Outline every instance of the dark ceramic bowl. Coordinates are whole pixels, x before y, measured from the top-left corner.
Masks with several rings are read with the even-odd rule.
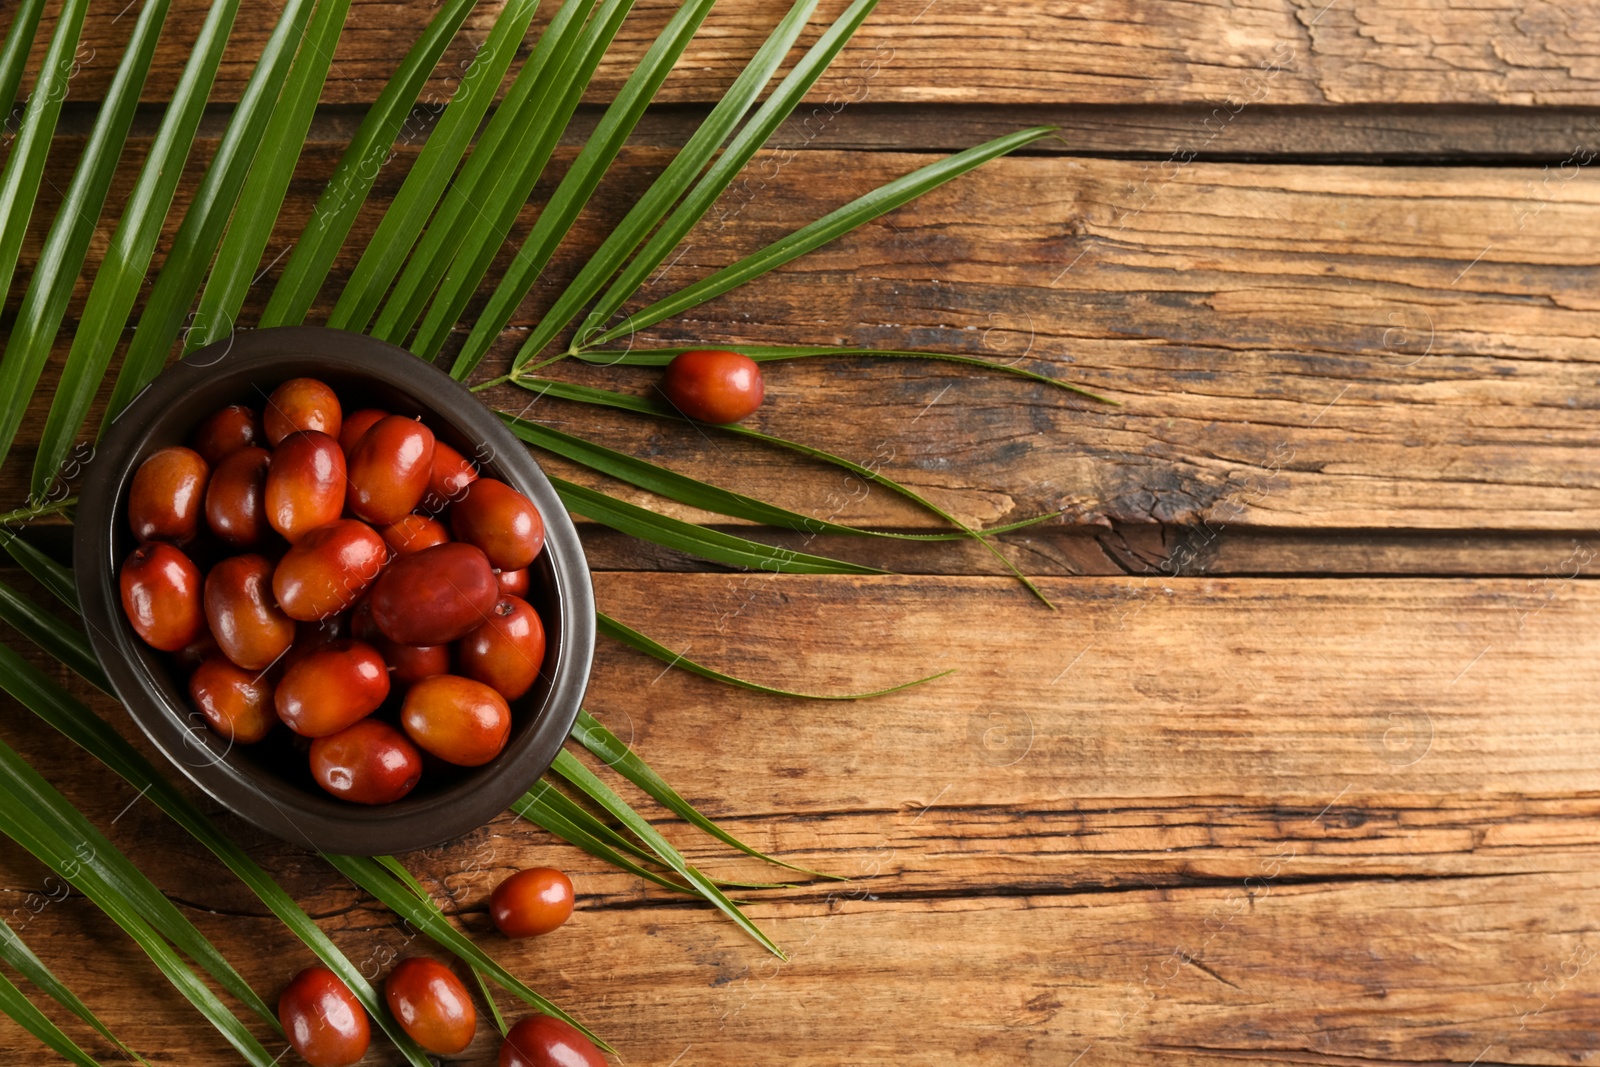
[[[577,533],[553,489],[523,444],[463,386],[403,349],[365,336],[329,329],[294,327],[247,332],[195,352],[153,381],[110,426],[89,465],[77,510],[74,561],[83,613],[99,660],[129,712],[150,740],[195,784],[242,818],[290,842],[323,851],[368,855],[404,852],[446,841],[476,828],[504,810],[547,770],[572,727],[585,689],[593,652],[595,621],[591,580]],[[378,807],[356,805],[327,795],[311,780],[306,758],[282,729],[256,746],[233,746],[207,728],[166,657],[145,645],[134,633],[121,608],[118,578],[121,562],[137,547],[125,517],[129,487],[139,463],[160,448],[185,442],[205,416],[232,402],[259,407],[276,384],[299,375],[317,377],[339,392],[349,411],[366,405],[423,418],[438,437],[529,497],[542,513],[548,539],[530,571],[529,600],[542,615],[548,647],[539,679],[526,695],[512,704],[513,728],[504,753],[482,768],[450,768],[430,762],[418,787],[400,802]]]

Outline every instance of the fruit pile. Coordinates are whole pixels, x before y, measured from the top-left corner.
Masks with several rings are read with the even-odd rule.
[[[397,801],[415,788],[423,773],[425,755],[447,764],[474,768],[493,760],[507,744],[512,722],[510,703],[532,688],[544,659],[545,639],[540,613],[528,602],[529,570],[544,543],[544,521],[531,501],[506,483],[487,477],[418,419],[369,408],[345,415],[336,392],[316,379],[296,378],[276,387],[260,413],[244,405],[228,405],[205,420],[187,446],[167,447],[146,458],[133,477],[127,511],[138,547],[121,566],[120,591],[124,610],[137,635],[187,673],[189,696],[209,727],[232,744],[256,744],[282,724],[307,746],[311,775],[326,792],[369,806]]]
[[[298,973],[280,995],[278,1010],[280,1021],[292,1047],[311,1067],[347,1067],[363,1058],[370,1044],[370,1023],[361,1002],[332,970],[317,964]],[[466,1049],[476,1033],[477,1013],[467,988],[447,966],[427,957],[410,957],[397,964],[384,981],[383,994],[387,1007],[405,1033],[430,1054],[453,1055]],[[491,913],[497,927],[508,937],[534,936],[558,928],[571,914],[574,900],[572,883],[563,872],[549,867],[518,871],[501,882],[491,897]],[[498,1067],[606,1067],[597,1048],[572,1026],[549,1016],[533,1015],[511,1026],[499,1051]]]

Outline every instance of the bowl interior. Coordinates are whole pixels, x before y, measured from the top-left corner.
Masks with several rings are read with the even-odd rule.
[[[78,519],[77,567],[96,649],[134,718],[182,771],[238,814],[291,841],[328,851],[374,854],[427,846],[462,834],[504,810],[545,771],[572,725],[587,676],[593,641],[592,595],[582,552],[565,511],[524,446],[463,387],[407,352],[365,337],[328,330],[297,328],[241,334],[220,357],[204,348],[162,376],[123,413],[91,462]],[[244,403],[258,410],[278,383],[300,376],[319,378],[337,391],[346,414],[367,406],[422,418],[438,438],[477,462],[484,475],[500,478],[534,500],[546,522],[547,544],[530,568],[528,599],[542,617],[547,654],[531,691],[512,703],[513,729],[503,754],[481,768],[454,767],[426,755],[423,779],[412,793],[394,804],[366,808],[323,793],[310,776],[304,740],[281,728],[256,746],[235,746],[211,731],[189,701],[185,681],[166,656],[143,644],[122,614],[116,583],[122,561],[138,546],[125,520],[129,488],[137,466],[158,449],[186,442],[203,418],[229,403]],[[393,717],[400,701],[397,692],[376,715]],[[230,552],[208,556],[197,550],[196,561],[203,569]]]

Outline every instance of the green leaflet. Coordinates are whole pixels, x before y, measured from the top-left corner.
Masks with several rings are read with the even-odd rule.
[[[1016,376],[1049,385],[1109,404],[1120,403],[1066,382],[1011,365],[977,357],[929,351],[895,350],[830,346],[782,346],[738,345],[737,350],[757,363],[816,357],[915,359],[952,362]],[[594,350],[573,352],[581,361],[603,366],[623,365],[666,366],[676,355],[696,349],[681,347],[644,350]]]
[[[130,1049],[67,987],[56,976],[29,947],[9,924],[0,921],[0,956],[32,984],[90,1026],[122,1053],[148,1067],[144,1059]],[[75,1058],[28,1024],[7,1006],[6,1012],[55,1050],[71,1058]]]
[[[482,50],[477,54],[459,89],[428,138],[341,293],[327,326],[362,332],[405,261],[451,177],[499,86],[539,4],[537,0],[512,0],[503,7]]]
[[[83,1067],[102,1067],[98,1063],[31,1003],[9,979],[0,973],[0,1010],[48,1047],[64,1058]]]
[[[524,204],[547,163],[571,112],[558,107],[561,98],[577,81],[592,36],[611,21],[604,12],[595,21],[596,30],[585,35],[585,24],[597,0],[564,0],[444,197],[388,298],[374,328],[373,335],[402,345],[464,243],[477,244],[485,239],[509,202],[513,212]],[[619,5],[613,0],[607,9],[614,14]]]
[[[300,324],[309,310],[381,168],[393,155],[393,143],[413,111],[414,101],[476,0],[447,0],[371,106],[313,210],[312,217],[301,234],[272,293],[259,325],[263,327]]]
[[[137,18],[124,57],[118,65],[70,183],[51,226],[8,339],[0,369],[0,396],[15,398],[33,395],[58,332],[104,204],[171,0],[148,0]],[[7,456],[28,405],[10,401],[0,408],[0,463]],[[45,500],[55,471],[49,469],[33,478],[32,497]]]
[[[10,531],[0,528],[0,544],[18,565],[47,588],[60,600],[75,612],[79,610],[74,582],[70,572]]]
[[[187,210],[135,330],[135,334],[113,388],[102,427],[108,425],[162,368],[211,262],[269,122],[312,8],[312,0],[288,0],[237,105],[229,125]],[[194,321],[189,328],[213,337],[227,336],[233,326]]]
[[[0,48],[0,111],[5,114],[4,124],[0,126],[0,138],[9,133],[15,99],[44,5],[43,0],[21,0],[7,32],[4,44]]]
[[[1036,127],[1007,135],[932,163],[872,191],[748,257],[629,316],[624,322],[593,339],[596,346],[642,329],[719,296],[809,252],[991,160],[1053,133],[1054,127]]]
[[[203,328],[185,332],[183,347],[186,354],[224,336],[212,334],[207,325],[226,323],[231,333],[247,291],[258,270],[298,159],[342,31],[350,0],[319,0],[253,159],[236,208],[201,296],[195,319]]]
[[[636,650],[700,676],[738,687],[771,695],[817,700],[850,701],[869,699],[905,690],[937,679],[955,672],[953,668],[880,690],[849,694],[817,694],[793,691],[761,685],[720,672],[684,657],[642,633],[602,613],[597,612],[597,624],[599,632]]]
[[[584,710],[580,710],[571,735],[596,757],[665,807],[709,835],[743,853],[781,867],[826,879],[843,881],[848,879],[815,871],[777,859],[745,844],[699,812],[627,746]]]
[[[687,190],[752,105],[810,19],[818,0],[797,0],[681,150],[595,252],[534,329],[515,359],[513,367],[520,367],[553,340],[666,215]],[[462,379],[477,365],[504,324],[498,312],[478,318],[451,374]]]
[[[755,940],[781,959],[788,957],[713,883],[685,860],[683,856],[647,821],[635,811],[580,761],[565,749],[558,753],[552,769],[594,800],[651,848],[661,860],[697,889]]]
[[[75,56],[88,0],[63,0],[53,35],[37,82],[24,111],[21,128],[0,177],[0,293],[9,293],[24,236],[34,208],[46,158],[69,82],[76,72]],[[18,407],[8,395],[6,407]],[[22,10],[15,28],[21,30]]]
[[[33,480],[36,487],[47,484],[63,471],[70,449],[117,348],[125,324],[138,296],[194,137],[237,10],[239,0],[213,0],[128,200],[99,268],[78,326],[50,409],[35,462]]]
[[[737,567],[757,568],[777,573],[835,574],[885,574],[880,569],[778,548],[659,514],[550,475],[550,481],[569,509],[630,535],[705,559]]]
[[[874,8],[878,0],[855,0],[815,42],[747,123],[742,127],[711,167],[596,304],[577,331],[573,349],[584,346],[624,304],[712,206],[760,148],[770,139]],[[518,359],[535,354],[525,349]]]
[[[619,93],[539,216],[498,288],[495,296],[527,278],[529,287],[545,266],[617,151],[666,70],[661,68],[663,51],[680,52],[713,0],[685,0]],[[518,210],[532,189],[535,177],[527,167],[511,198],[503,198],[490,228],[476,227],[474,238],[455,256],[411,347],[424,358],[434,360],[513,224]],[[632,0],[607,0],[587,31],[581,48],[582,66],[566,87],[557,121],[547,128],[533,159],[541,170],[607,47],[632,6]]]

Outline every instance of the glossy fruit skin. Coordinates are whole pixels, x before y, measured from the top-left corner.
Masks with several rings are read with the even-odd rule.
[[[316,738],[335,734],[368,715],[381,705],[390,692],[390,678],[382,657],[374,646],[355,640],[340,640],[309,652],[286,670],[275,691],[275,706],[279,717],[299,735]]]
[[[451,646],[446,644],[427,646],[402,645],[385,639],[378,647],[390,669],[393,683],[409,686],[427,677],[450,672]]]
[[[265,501],[267,518],[272,527],[292,543],[311,530],[339,518],[344,508],[346,489],[346,465],[344,455],[334,437],[315,431],[290,433],[274,451],[265,486]]]
[[[476,1030],[476,1011],[466,987],[445,965],[426,957],[413,957],[401,961],[384,981],[384,996],[389,1009],[406,1033],[427,1051],[439,1054],[459,1053],[469,1045]]]
[[[337,440],[342,429],[342,409],[335,393],[325,384],[312,378],[296,378],[282,383],[270,395],[264,407],[262,421],[268,443],[275,447],[296,431],[319,431]]]
[[[499,1052],[498,1067],[606,1067],[606,1061],[598,1049],[571,1025],[548,1016],[534,1014],[512,1026]]]
[[[546,641],[541,619],[530,604],[516,596],[502,596],[497,602],[488,621],[461,640],[458,656],[460,674],[489,685],[509,701],[525,694],[537,678],[544,657]]]
[[[409,554],[450,541],[449,533],[444,525],[435,519],[426,516],[413,514],[404,516],[395,523],[382,527],[378,532],[390,549],[397,555]]]
[[[673,359],[666,369],[661,388],[668,399],[679,412],[692,419],[715,424],[730,424],[747,417],[759,407],[764,397],[764,380],[760,368],[754,361],[739,353],[722,350],[698,350],[682,353]]]
[[[444,645],[473,631],[487,619],[498,597],[498,587],[486,555],[473,545],[451,542],[397,558],[381,573],[369,596],[373,621],[386,637],[403,645]]]
[[[205,513],[208,526],[222,541],[235,548],[255,547],[270,530],[265,511],[265,487],[272,454],[256,446],[245,446],[229,454],[214,468],[205,497]]]
[[[509,708],[504,698],[487,685],[455,675],[441,674],[418,681],[408,691],[401,712],[401,722],[408,736],[423,749],[450,763],[463,766],[480,766],[494,759],[504,748],[509,735],[511,721]]]
[[[211,467],[215,468],[228,456],[242,448],[263,445],[266,438],[256,411],[242,404],[234,404],[220,409],[207,418],[196,431],[191,442],[191,447],[202,456]]]
[[[561,870],[545,867],[521,870],[503,879],[491,894],[490,915],[497,929],[507,938],[524,938],[547,934],[565,923],[573,911],[574,889],[570,880]]]
[[[365,1010],[350,989],[327,967],[316,965],[305,969],[295,976],[280,996],[278,1007],[279,1019],[292,1047],[311,1067],[349,1067],[364,1056],[370,1043],[370,1026]]]
[[[348,455],[353,449],[363,434],[382,418],[386,417],[391,413],[378,409],[366,408],[347,415],[343,419],[338,438],[341,449]]]
[[[323,789],[336,797],[365,805],[382,805],[400,800],[414,788],[420,779],[423,769],[421,753],[399,730],[377,719],[364,718],[333,734],[316,738],[311,742],[309,758],[313,777]]]
[[[273,564],[265,557],[255,553],[228,558],[214,566],[206,577],[204,588],[205,618],[223,654],[236,665],[247,670],[261,670],[278,660],[291,645],[295,635],[295,623],[278,608],[271,591]]]
[[[347,458],[348,488],[345,505],[356,516],[376,525],[388,525],[398,521],[417,507],[428,487],[431,474],[435,444],[433,433],[419,421],[392,414],[378,421],[362,436]]]
[[[512,570],[496,570],[496,578],[502,593],[526,599],[530,585],[530,576],[527,568]]]
[[[129,493],[128,514],[131,529],[140,543],[159,540],[183,545],[192,540],[199,531],[210,467],[198,452],[182,446],[175,446],[156,451],[140,465],[132,481]]]
[[[191,699],[214,732],[233,743],[252,744],[263,739],[278,722],[273,706],[273,687],[265,672],[241,670],[220,653],[205,660],[190,677],[188,688]]]
[[[202,607],[202,579],[199,569],[180,549],[162,542],[151,542],[134,551],[123,564],[119,579],[121,599],[125,614],[138,636],[151,646],[162,651],[177,652],[195,640],[205,628],[206,617]]]
[[[279,562],[273,576],[273,592],[285,615],[300,621],[314,621],[330,617],[350,608],[377,578],[389,555],[389,550],[378,533],[364,523],[349,519],[338,519],[307,533],[294,543]]]
[[[503,570],[526,569],[542,548],[545,537],[544,523],[536,507],[523,494],[497,479],[480,478],[469,485],[464,495],[453,505],[450,513],[452,530],[457,539],[477,546],[483,550],[494,567]]]
[[[424,499],[426,509],[432,512],[441,511],[450,504],[459,499],[465,488],[479,477],[477,466],[451,446],[441,441],[436,441],[427,494]]]

